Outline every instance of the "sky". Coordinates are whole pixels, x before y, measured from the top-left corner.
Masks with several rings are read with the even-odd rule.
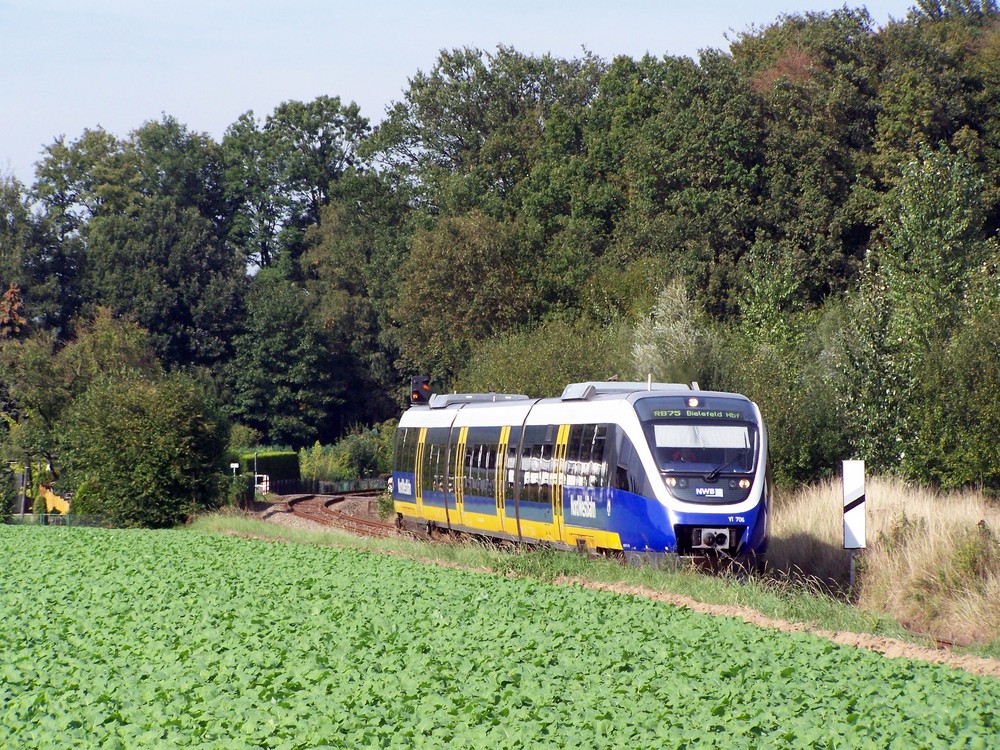
[[[205,133],[220,141],[227,127],[248,110],[262,120],[284,100],[310,101],[323,94],[357,102],[363,115],[376,125],[392,102],[401,100],[410,78],[420,70],[429,72],[441,50],[467,46],[493,51],[501,43],[524,53],[572,58],[587,50],[607,60],[621,54],[638,58],[645,54],[696,56],[701,49],[724,49],[741,32],[768,25],[782,15],[838,9],[846,3],[820,0],[429,0],[240,0],[0,0],[0,173],[11,174],[29,186],[44,147],[62,136],[73,142],[88,128],[100,127],[122,138],[146,122],[169,114],[192,131]],[[879,27],[892,18],[903,20],[916,0],[847,0],[848,7],[866,6]]]

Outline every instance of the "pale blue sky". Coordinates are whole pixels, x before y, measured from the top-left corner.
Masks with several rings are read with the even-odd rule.
[[[430,69],[441,49],[468,46],[491,50],[501,43],[529,53],[576,57],[583,47],[608,60],[618,54],[640,57],[645,53],[695,56],[701,48],[728,49],[727,36],[775,21],[780,14],[836,9],[845,3],[817,0],[705,0],[681,3],[671,0],[506,0],[430,0],[423,2],[364,0],[241,0],[0,0],[0,169],[30,184],[42,149],[60,135],[75,139],[88,127],[102,126],[119,137],[166,113],[191,128],[220,140],[227,126],[249,109],[262,118],[283,101],[328,95],[356,101],[373,124],[381,121],[387,104],[398,99],[415,71]],[[916,0],[873,0],[846,3],[850,7],[867,6],[877,24],[904,17]]]

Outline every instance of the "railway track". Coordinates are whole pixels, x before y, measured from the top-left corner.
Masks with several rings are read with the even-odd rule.
[[[282,503],[275,506],[272,512],[289,512],[296,516],[327,526],[338,528],[360,535],[384,538],[396,536],[400,533],[394,523],[380,521],[344,512],[344,508],[351,501],[365,500],[372,502],[377,493],[373,492],[360,492],[334,496],[312,495],[307,494],[287,496]]]

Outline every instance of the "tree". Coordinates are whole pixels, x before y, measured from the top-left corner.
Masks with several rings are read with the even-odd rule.
[[[857,273],[877,220],[872,192],[875,177],[871,159],[878,111],[873,101],[881,80],[881,54],[871,17],[865,10],[846,10],[786,17],[756,34],[744,34],[733,47],[734,61],[743,68],[759,107],[762,130],[759,173],[761,184],[755,241],[769,246],[798,268],[798,293],[809,306],[819,306],[827,294],[840,292]]]
[[[0,341],[0,359],[4,383],[3,416],[8,428],[5,451],[9,457],[21,460],[26,455],[43,456],[58,477],[62,470],[57,456],[60,431],[67,408],[96,382],[107,379],[128,380],[134,379],[157,380],[162,377],[162,369],[151,350],[148,334],[133,323],[113,318],[109,309],[99,309],[95,318],[79,322],[72,341],[62,346],[53,330],[38,329],[25,339]]]
[[[450,213],[459,213],[475,208],[497,219],[510,216],[517,205],[516,188],[530,170],[536,147],[542,142],[553,107],[569,110],[586,106],[593,97],[603,65],[589,53],[582,59],[565,61],[549,56],[533,57],[502,46],[494,53],[468,48],[442,51],[430,72],[419,71],[410,81],[402,101],[395,103],[365,149],[417,186],[424,203]]]
[[[87,267],[88,291],[95,303],[110,307],[115,314],[129,316],[149,331],[158,354],[168,366],[213,365],[227,359],[232,338],[238,329],[245,275],[239,256],[216,238],[210,222],[193,207],[180,206],[169,197],[139,199],[127,213],[97,216],[90,222]]]
[[[23,316],[23,306],[21,300],[20,291],[16,285],[11,283],[7,290],[0,299],[0,339],[7,339],[16,338],[21,333],[26,321]]]
[[[568,383],[605,380],[614,375],[625,381],[633,378],[629,355],[632,333],[626,325],[601,326],[582,320],[571,322],[557,319],[545,322],[532,329],[514,330],[475,344],[472,355],[456,377],[455,388],[464,392],[481,392],[518,393],[536,397],[558,396]]]
[[[329,443],[347,427],[340,412],[348,397],[342,353],[323,329],[316,325],[310,314],[310,301],[304,290],[283,276],[278,267],[260,270],[254,278],[248,295],[246,329],[235,341],[235,355],[226,373],[231,392],[229,409],[235,420],[260,432],[265,442],[301,447],[319,440]]]
[[[290,101],[280,104],[268,119],[265,129],[275,140],[281,172],[282,186],[305,225],[321,223],[321,210],[329,201],[331,187],[350,169],[356,165],[358,146],[368,133],[368,120],[361,117],[358,105],[354,103],[343,105],[338,97],[321,96],[308,103]]]
[[[409,218],[409,212],[391,179],[373,172],[349,172],[332,188],[331,202],[323,209],[323,221],[307,233],[308,248],[300,261],[304,287],[312,301],[310,316],[342,353],[351,392],[372,394],[364,399],[350,400],[345,404],[345,416],[350,422],[379,423],[397,410],[392,396],[400,381],[394,364],[398,354],[398,344],[394,338],[393,315],[397,298],[399,270],[406,256],[404,227]]]
[[[104,378],[91,385],[70,407],[61,432],[60,446],[67,475],[66,483],[74,492],[74,512],[102,514],[117,526],[160,528],[174,526],[198,511],[218,505],[223,479],[221,468],[226,441],[226,427],[214,404],[188,376],[175,373],[161,380]]]
[[[967,404],[975,397],[962,386],[976,384],[976,378],[956,377],[954,385],[945,387],[945,377],[955,377],[955,365],[950,358],[960,352],[967,359],[975,341],[984,346],[991,340],[985,334],[993,311],[990,263],[996,252],[994,244],[985,240],[981,230],[981,177],[967,160],[944,147],[925,150],[905,168],[899,184],[886,199],[885,245],[872,255],[866,277],[867,294],[857,314],[854,371],[849,396],[857,440],[865,458],[884,468],[898,468],[914,479],[960,485],[959,474],[941,469],[945,465],[955,466],[957,446],[968,442],[942,444],[940,436],[968,427],[968,420],[944,402],[954,400]],[[970,306],[970,290],[977,288],[979,304]],[[981,371],[988,383],[990,368]]]
[[[0,175],[0,288],[12,284],[18,286],[24,321],[31,320],[35,325],[68,334],[72,317],[78,313],[80,304],[79,271],[81,244],[77,238],[66,238],[60,241],[55,237],[49,217],[32,208],[30,196],[15,178]]]
[[[304,236],[309,227],[323,224],[323,212],[340,180],[364,166],[356,153],[369,132],[368,123],[355,103],[343,105],[338,97],[321,96],[310,102],[287,101],[280,104],[261,126],[251,112],[245,113],[226,131],[222,148],[225,160],[225,186],[227,198],[234,209],[232,240],[243,247],[249,260],[261,266],[272,265],[284,252],[296,259],[305,250]]]
[[[288,220],[290,209],[290,197],[281,188],[279,151],[273,138],[259,125],[252,112],[247,112],[227,129],[222,142],[224,169],[223,181],[226,198],[233,211],[230,241],[241,250],[248,263],[263,267],[271,265],[280,255],[279,231]]]
[[[592,171],[620,189],[628,202],[609,223],[614,227],[607,254],[623,269],[645,255],[671,268],[671,273],[689,278],[698,303],[718,316],[734,313],[733,297],[739,288],[739,263],[751,244],[759,220],[760,170],[762,133],[758,121],[763,117],[739,68],[729,56],[705,52],[699,63],[687,58],[616,60],[602,84],[594,117],[604,131],[591,134],[593,144],[587,157]]]
[[[426,372],[437,382],[447,383],[470,355],[473,345],[530,320],[535,303],[526,276],[528,270],[516,228],[475,213],[467,217],[442,219],[433,229],[417,232],[412,249],[400,272],[398,305],[395,312],[400,328],[400,341],[403,369]]]
[[[651,314],[637,324],[633,349],[634,371],[641,377],[649,376],[658,381],[686,383],[697,381],[708,388],[716,378],[714,356],[715,331],[708,316],[692,302],[688,294],[688,285],[682,280],[676,279],[660,292]]]

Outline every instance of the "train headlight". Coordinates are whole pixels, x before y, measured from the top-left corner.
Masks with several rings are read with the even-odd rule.
[[[695,408],[699,406],[700,402],[698,398],[694,397],[690,397],[687,402],[688,407]]]
[[[739,487],[742,489],[748,489],[751,485],[751,480],[744,478],[739,481]]]
[[[667,477],[665,480],[666,485],[669,487],[675,487],[677,483],[677,481],[675,477]]]

